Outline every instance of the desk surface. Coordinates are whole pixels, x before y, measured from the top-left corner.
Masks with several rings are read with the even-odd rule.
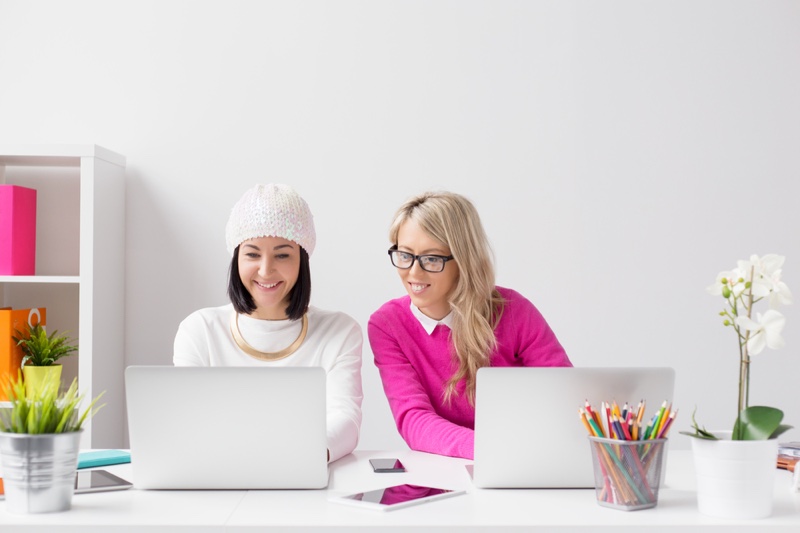
[[[324,490],[266,491],[162,491],[131,490],[74,495],[71,511],[49,514],[15,515],[5,512],[5,503],[0,500],[0,527],[4,531],[51,531],[68,532],[141,530],[222,532],[257,527],[274,531],[285,530],[305,532],[337,529],[371,531],[385,526],[422,532],[456,528],[473,531],[489,531],[501,528],[505,531],[546,531],[558,526],[559,532],[586,531],[588,527],[633,528],[650,532],[673,531],[690,526],[718,528],[743,527],[752,531],[795,532],[800,531],[800,494],[790,491],[791,473],[780,470],[776,473],[774,513],[769,519],[750,521],[721,520],[701,515],[697,510],[692,452],[677,450],[669,452],[665,487],[660,490],[658,507],[647,510],[625,512],[598,506],[593,490],[521,490],[475,489],[465,466],[472,462],[405,450],[397,452],[359,451],[331,464],[329,488]],[[328,502],[331,493],[352,493],[405,483],[466,490],[467,494],[389,512],[372,511]],[[405,463],[407,473],[374,474],[367,462],[371,457],[398,457]],[[131,479],[131,465],[117,465],[105,468],[126,479]]]

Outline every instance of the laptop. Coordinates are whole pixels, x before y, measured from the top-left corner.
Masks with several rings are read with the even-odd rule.
[[[601,401],[617,402],[621,409],[625,401],[636,406],[640,400],[646,400],[645,420],[649,420],[665,400],[672,402],[675,376],[673,368],[640,367],[598,368],[483,367],[477,371],[473,483],[479,488],[594,488],[594,476],[588,432],[579,419],[578,411],[588,400],[593,408],[599,409]]]
[[[326,375],[324,369],[317,367],[205,367],[131,366],[125,370],[126,395],[131,455],[131,464],[134,487],[143,489],[324,489],[328,483],[326,421]]]

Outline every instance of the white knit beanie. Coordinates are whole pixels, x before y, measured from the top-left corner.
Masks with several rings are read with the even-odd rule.
[[[309,256],[314,252],[316,238],[312,214],[307,204],[296,191],[287,185],[279,184],[259,184],[246,192],[233,208],[226,229],[226,240],[228,252],[232,254],[235,248],[246,240],[266,236],[278,237],[293,241],[305,249]]]

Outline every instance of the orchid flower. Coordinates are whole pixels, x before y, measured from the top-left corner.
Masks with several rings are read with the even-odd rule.
[[[781,280],[782,268],[784,257],[771,254],[761,258],[762,268],[759,278],[759,282],[764,284],[769,289],[769,300],[770,308],[774,309],[781,305],[787,305],[792,303],[792,295],[787,285]]]
[[[755,355],[761,352],[765,346],[771,349],[778,349],[784,346],[785,342],[781,335],[781,333],[785,325],[785,318],[780,312],[773,310],[768,310],[765,314],[757,313],[757,322],[745,316],[736,317],[736,323],[742,328],[750,332],[750,335],[747,342],[747,347],[750,354]]]
[[[784,282],[778,280],[773,282],[773,288],[770,297],[769,303],[771,309],[775,309],[780,305],[787,305],[792,303],[792,295],[788,287]]]
[[[785,345],[782,333],[786,321],[784,315],[774,309],[779,305],[792,303],[792,296],[786,284],[781,281],[782,269],[785,257],[774,254],[768,254],[761,257],[752,254],[748,260],[739,260],[735,269],[718,273],[715,283],[705,289],[708,293],[725,298],[726,308],[719,313],[723,318],[723,326],[732,326],[737,336],[739,356],[739,394],[737,414],[733,432],[733,440],[749,440],[775,438],[791,427],[781,423],[783,412],[770,406],[749,406],[750,363],[752,355],[759,354],[766,347],[777,349]],[[763,314],[757,313],[754,321],[754,306],[764,298],[768,298],[771,307]],[[691,436],[702,438],[716,438],[694,423],[694,433],[684,433]]]
[[[744,280],[746,275],[744,270],[737,268],[733,270],[720,272],[717,276],[715,283],[706,288],[707,292],[712,295],[717,296],[721,295],[727,298],[724,289],[728,289],[728,294],[732,294],[737,298],[745,289],[745,282],[740,280]]]

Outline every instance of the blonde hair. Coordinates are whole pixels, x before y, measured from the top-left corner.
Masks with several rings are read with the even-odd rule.
[[[426,192],[409,200],[397,211],[389,233],[390,241],[396,245],[399,229],[406,220],[413,220],[433,238],[449,247],[459,269],[459,277],[455,287],[448,299],[453,315],[451,337],[454,355],[459,367],[444,386],[443,397],[445,402],[450,402],[460,380],[465,379],[465,391],[470,405],[474,405],[476,378],[477,369],[489,365],[489,359],[497,344],[494,329],[502,313],[504,301],[496,289],[492,251],[476,209],[468,199],[458,194],[449,192]]]

